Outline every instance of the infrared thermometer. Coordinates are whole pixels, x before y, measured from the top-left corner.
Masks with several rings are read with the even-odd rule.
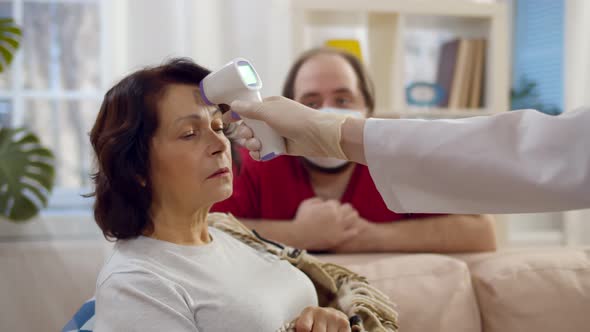
[[[262,83],[259,76],[250,62],[242,58],[236,58],[225,65],[220,69],[209,74],[200,82],[200,91],[203,99],[207,104],[212,105],[225,104],[230,105],[234,100],[255,101],[261,102],[262,100],[260,93],[262,87]],[[244,118],[243,121],[253,130],[254,134],[261,142],[261,150],[260,152],[261,160],[266,161],[285,153],[285,143],[282,137],[280,136],[264,122],[257,120],[248,119]]]

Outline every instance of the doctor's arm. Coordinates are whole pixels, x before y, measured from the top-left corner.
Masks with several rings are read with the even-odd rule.
[[[286,140],[287,154],[341,158],[367,164],[379,191],[390,209],[396,212],[451,213],[516,213],[558,211],[590,207],[590,110],[580,110],[557,116],[549,116],[533,110],[506,112],[494,116],[452,120],[369,119],[361,120],[322,113],[281,97],[271,97],[260,103],[235,102],[230,106],[238,114],[267,122],[274,129]],[[255,160],[261,143],[244,129],[245,144]]]
[[[392,121],[369,119],[364,126],[364,147],[365,155],[372,177],[389,208],[397,212],[458,213],[519,213],[567,210],[590,207],[590,110],[571,112],[555,117],[531,110],[509,112],[489,117],[479,117],[456,120],[396,120]]]

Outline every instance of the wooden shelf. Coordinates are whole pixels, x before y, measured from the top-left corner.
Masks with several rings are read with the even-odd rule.
[[[508,13],[506,2],[475,2],[459,0],[291,0],[292,14],[293,51],[296,55],[313,47],[324,45],[318,40],[325,39],[351,38],[360,40],[365,61],[374,83],[376,94],[376,115],[381,116],[444,118],[452,118],[494,114],[488,110],[508,111],[510,85]],[[414,109],[406,105],[405,89],[408,83],[405,77],[405,51],[404,36],[413,29],[422,27],[432,30],[451,31],[461,38],[472,38],[475,32],[478,38],[485,38],[488,43],[486,55],[484,91],[484,110]]]
[[[483,17],[495,15],[502,10],[502,5],[495,2],[471,2],[463,0],[390,0],[367,0],[363,1],[355,0],[294,0],[293,7],[299,9],[321,11],[346,11],[392,13],[398,13],[428,15],[470,16],[477,17]]]

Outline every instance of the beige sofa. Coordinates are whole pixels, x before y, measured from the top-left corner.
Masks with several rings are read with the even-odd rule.
[[[371,282],[390,296],[397,304],[400,315],[401,332],[432,331],[493,331],[578,332],[590,330],[590,251],[582,249],[556,248],[502,251],[495,253],[446,256],[429,254],[383,254],[329,255],[322,258],[348,267],[367,276]],[[59,331],[80,305],[93,295],[95,279],[103,261],[110,251],[110,246],[102,240],[84,241],[0,243],[0,331]]]

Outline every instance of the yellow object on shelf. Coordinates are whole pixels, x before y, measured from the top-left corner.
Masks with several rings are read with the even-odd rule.
[[[361,50],[359,41],[354,39],[330,39],[325,42],[325,46],[334,48],[342,50],[352,54],[362,61],[363,61],[362,51]]]

